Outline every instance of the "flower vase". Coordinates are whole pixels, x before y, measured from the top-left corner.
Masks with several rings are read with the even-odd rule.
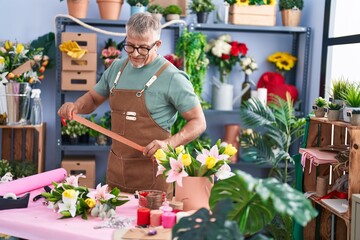
[[[182,180],[182,188],[176,183],[175,190],[175,201],[179,201],[183,202],[183,211],[197,210],[203,207],[209,209],[209,202],[210,194],[213,184],[208,177],[184,177]]]
[[[242,91],[245,91],[242,94],[241,100],[240,104],[242,104],[250,98],[251,94],[251,85],[250,78],[248,74],[245,74],[245,79],[242,85]]]
[[[23,125],[27,124],[28,115],[30,107],[30,98],[31,88],[29,84],[30,83],[8,82],[5,86],[7,105],[8,125]]]

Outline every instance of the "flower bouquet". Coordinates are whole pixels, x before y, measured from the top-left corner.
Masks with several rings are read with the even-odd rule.
[[[89,213],[94,217],[109,218],[114,217],[116,213],[115,210],[117,206],[120,206],[129,201],[126,196],[121,196],[119,189],[115,187],[109,193],[108,189],[108,185],[101,186],[101,184],[98,184],[95,190],[90,190],[86,187],[78,186],[78,179],[85,176],[81,174],[76,176],[71,176],[65,179],[64,183],[53,183],[54,187],[50,192],[43,192],[42,194],[46,199],[49,207],[60,213],[64,219],[80,215],[86,220]]]
[[[219,139],[211,148],[208,146],[199,146],[199,148],[195,148],[196,157],[193,157],[182,145],[174,149],[172,147],[168,146],[169,151],[165,151],[161,149],[157,150],[154,156],[158,164],[158,169],[157,176],[163,174],[166,178],[166,182],[170,183],[175,182],[180,186],[182,186],[183,177],[193,176],[194,177],[208,177],[212,182],[212,176],[214,175],[221,180],[229,177],[233,175],[230,166],[227,164],[231,161],[228,159],[237,153],[237,149],[230,144],[222,143]]]
[[[44,78],[44,72],[49,62],[49,57],[44,54],[44,48],[34,48],[27,44],[17,43],[8,40],[0,43],[0,81],[5,81],[9,80],[19,82],[27,82],[30,84],[34,84],[43,80]]]
[[[120,58],[121,58],[121,51],[118,49],[121,49],[121,44],[116,45],[118,44],[110,38],[109,38],[105,45],[105,46],[101,53],[101,57],[103,60],[106,69],[107,68],[112,64],[112,63],[115,59]]]
[[[211,40],[206,47],[205,50],[209,58],[210,64],[216,65],[219,69],[220,75],[220,80],[222,83],[226,82],[226,76],[230,74],[232,68],[235,64],[239,62],[241,57],[246,56],[248,49],[246,44],[235,41],[231,41],[231,36],[228,34],[224,34],[215,39]]]

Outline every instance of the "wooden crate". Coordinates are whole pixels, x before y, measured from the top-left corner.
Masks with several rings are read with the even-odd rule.
[[[47,124],[43,123],[39,125],[11,126],[0,126],[1,134],[2,132],[1,141],[1,158],[10,161],[29,161],[34,163],[37,168],[37,172],[40,173],[44,171],[45,142],[46,130],[46,125]]]
[[[244,25],[248,25],[269,26],[275,26],[276,22],[276,5],[272,5],[250,6],[239,6],[235,4],[230,7],[229,12],[229,22],[233,24]]]

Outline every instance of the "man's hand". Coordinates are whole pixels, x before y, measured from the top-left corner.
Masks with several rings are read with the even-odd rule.
[[[77,113],[78,112],[77,107],[74,103],[70,102],[66,102],[59,108],[58,113],[59,116],[64,118],[67,119],[71,120],[73,117],[73,113]]]
[[[145,148],[143,152],[143,154],[144,156],[153,157],[156,151],[159,149],[167,150],[168,149],[167,146],[169,144],[167,140],[159,141],[161,140],[154,140],[148,144]]]

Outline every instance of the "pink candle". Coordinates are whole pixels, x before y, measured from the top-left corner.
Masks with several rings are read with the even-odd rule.
[[[137,225],[141,226],[144,225],[149,225],[150,223],[150,209],[146,208],[138,208],[137,213]]]
[[[172,212],[164,212],[162,215],[162,226],[165,228],[171,228],[175,225],[176,221],[176,214]]]
[[[161,224],[161,216],[163,213],[163,211],[159,210],[151,210],[150,213],[150,226],[160,226]]]

